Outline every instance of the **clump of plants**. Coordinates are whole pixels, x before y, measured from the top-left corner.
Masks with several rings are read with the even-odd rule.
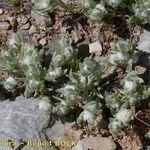
[[[85,57],[82,62],[78,55],[78,49],[76,49],[72,46],[72,42],[69,33],[65,33],[60,36],[59,43],[61,47],[61,54],[54,53],[48,67],[44,65],[44,50],[37,47],[31,43],[25,42],[19,34],[13,33],[8,42],[8,51],[2,51],[0,55],[0,70],[1,74],[0,79],[0,83],[7,91],[20,91],[20,93],[27,97],[40,97],[39,108],[49,113],[53,113],[62,116],[69,114],[73,110],[79,113],[76,121],[79,125],[85,122],[89,124],[96,124],[103,120],[102,111],[106,108],[110,109],[109,123],[108,127],[111,133],[117,133],[121,131],[123,127],[127,126],[134,117],[137,109],[141,104],[143,100],[150,97],[150,86],[145,84],[144,80],[139,76],[135,69],[139,56],[139,51],[134,46],[134,44],[131,38],[126,40],[119,38],[113,42],[110,53],[104,56],[98,56],[92,55],[89,57]],[[70,6],[62,0],[32,0],[33,5],[33,10],[40,14],[44,14],[53,10],[56,6],[60,5],[66,9],[66,11],[78,12],[92,21],[101,22],[111,18],[120,16],[125,18],[129,26],[134,21],[139,21],[144,24],[150,24],[150,0],[98,0],[100,1],[92,0],[76,0],[75,3]],[[113,72],[109,73],[109,68],[113,68]],[[149,137],[149,133],[147,133],[145,137]],[[114,78],[120,75],[120,78]]]
[[[59,5],[66,9],[66,11],[74,12],[79,13],[84,15],[82,16],[88,18],[92,21],[96,21],[98,22],[102,21],[106,21],[112,18],[119,17],[126,18],[127,20],[130,19],[136,21],[134,22],[139,22],[139,21],[144,24],[150,24],[150,18],[149,20],[150,10],[150,1],[148,0],[98,0],[100,1],[94,0],[77,0],[72,4],[69,5],[66,1],[62,0],[32,0],[32,1],[34,5],[33,10],[43,13],[45,12],[52,11],[55,7]]]
[[[44,50],[40,50],[32,44],[24,41],[20,35],[13,33],[8,42],[8,51],[1,52],[0,59],[0,72],[1,70],[0,84],[9,91],[18,90],[18,87],[22,87],[21,93],[27,97],[40,97],[39,108],[49,113],[54,113],[61,116],[69,114],[72,110],[76,111],[80,110],[80,113],[77,119],[78,124],[85,122],[89,124],[94,124],[101,121],[102,116],[98,111],[106,108],[110,109],[111,114],[109,128],[111,133],[117,133],[133,119],[137,108],[143,99],[150,97],[150,89],[149,85],[145,85],[143,79],[139,77],[135,69],[136,63],[138,59],[138,52],[132,45],[131,41],[118,38],[112,45],[112,50],[110,54],[105,56],[98,56],[92,55],[86,58],[82,61],[78,57],[78,50],[73,47],[71,39],[68,33],[61,35],[60,38],[59,43],[61,47],[61,53],[59,54],[54,53],[50,62],[49,67],[44,66]],[[118,74],[120,69],[122,73],[121,78],[115,81],[109,78],[110,75],[107,70],[111,67],[114,68],[112,75]],[[110,86],[112,88],[106,88]]]

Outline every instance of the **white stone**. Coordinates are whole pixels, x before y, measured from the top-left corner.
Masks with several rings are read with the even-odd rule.
[[[29,29],[30,25],[30,23],[28,23],[20,27],[22,30],[25,30]]]
[[[12,26],[13,24],[14,17],[8,17],[7,19],[10,23]]]
[[[35,26],[33,25],[32,25],[29,30],[29,34],[32,34],[37,32],[37,30]]]
[[[140,39],[137,45],[137,49],[138,49],[144,52],[150,53],[150,32],[146,30],[145,29],[142,35],[141,33]]]
[[[79,141],[78,141],[77,145],[72,148],[72,150],[86,150],[90,149],[91,150],[91,149],[96,150],[114,150],[116,149],[116,145],[115,144],[112,140],[107,137],[94,137],[90,136],[92,137],[87,137]]]
[[[5,30],[9,28],[10,26],[11,25],[7,22],[0,21],[0,30],[3,29]]]
[[[0,9],[0,15],[3,14],[4,10],[3,12],[3,9]]]
[[[17,17],[17,22],[20,23],[22,19],[20,18],[22,17]]]
[[[20,24],[21,22],[21,24],[25,24],[29,21],[28,20],[25,16],[22,16]]]
[[[98,42],[90,43],[89,46],[89,52],[91,53],[95,53],[95,55],[101,55],[102,53],[102,47],[101,43],[97,41]]]
[[[46,38],[42,38],[39,42],[39,44],[44,45],[42,46],[46,45],[47,41]]]

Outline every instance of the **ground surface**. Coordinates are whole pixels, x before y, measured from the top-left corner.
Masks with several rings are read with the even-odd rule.
[[[117,36],[126,37],[128,36],[128,31],[125,25],[116,20],[116,26],[112,26],[112,27],[101,24],[98,24],[89,22],[85,19],[79,19],[79,16],[73,13],[67,13],[61,8],[56,8],[52,13],[47,16],[41,16],[32,11],[32,6],[31,2],[26,2],[22,3],[20,8],[18,12],[14,11],[13,10],[10,4],[3,1],[4,2],[0,2],[0,51],[4,51],[7,50],[6,42],[12,32],[17,32],[21,34],[25,39],[34,43],[41,46],[48,53],[54,53],[54,51],[60,51],[57,42],[57,37],[61,32],[66,30],[71,33],[74,46],[82,50],[86,47],[88,52],[89,44],[98,41],[102,44],[102,54],[106,54],[109,50],[110,46],[110,42]],[[138,111],[137,115],[129,127],[125,128],[123,132],[118,136],[113,135],[109,134],[108,130],[104,125],[100,128],[82,127],[77,126],[69,127],[65,133],[70,140],[72,138],[79,141],[78,146],[79,147],[73,150],[81,150],[80,144],[84,142],[84,149],[87,150],[85,142],[89,144],[89,149],[100,150],[118,149],[119,150],[145,150],[146,146],[150,145],[150,142],[144,137],[145,133],[149,130],[150,126],[150,103],[148,99],[147,102],[142,105]],[[55,129],[53,133],[47,131],[49,139],[53,138],[57,141],[59,137],[64,136],[64,129],[58,131],[63,133],[59,135],[57,130],[61,127],[56,124]],[[134,36],[135,34],[135,40],[139,41],[140,34],[144,31],[144,27],[136,26]],[[8,98],[13,96],[2,89],[0,91],[1,100],[4,100]],[[103,144],[102,143],[108,144],[108,147],[100,148]],[[56,149],[66,150],[71,148],[58,148]],[[143,68],[146,70],[150,65]],[[23,148],[19,148],[15,150],[19,150]],[[84,136],[84,140],[79,140],[83,138]],[[0,105],[2,105],[1,101]],[[57,135],[56,137],[53,135]],[[142,68],[139,72],[143,69]],[[97,141],[98,139],[99,143]]]

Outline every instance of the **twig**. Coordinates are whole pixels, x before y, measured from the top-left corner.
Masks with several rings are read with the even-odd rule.
[[[135,115],[135,118],[147,126],[150,127],[150,124],[147,123],[139,118]]]

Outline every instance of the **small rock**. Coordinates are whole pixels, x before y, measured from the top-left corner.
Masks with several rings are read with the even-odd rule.
[[[146,30],[145,29],[142,35],[141,33],[140,39],[137,45],[137,49],[138,49],[144,52],[150,53],[150,32]]]
[[[30,23],[28,23],[20,27],[22,30],[26,30],[30,28]]]
[[[34,18],[37,26],[40,27],[45,27],[46,26],[46,22],[45,21],[46,17],[41,14],[42,15],[35,13],[37,12],[31,11],[31,15],[33,19]]]
[[[20,24],[21,22],[21,24],[25,24],[29,21],[28,20],[25,16],[22,16]]]
[[[5,14],[8,14],[9,13],[6,9],[5,12]]]
[[[10,26],[11,25],[7,22],[0,21],[0,29],[5,29],[5,30],[9,28]]]
[[[75,147],[74,146],[72,150],[86,150],[90,149],[97,150],[116,150],[116,145],[111,139],[103,137],[88,137],[84,139],[83,139],[77,143],[77,145]]]
[[[50,120],[50,116],[47,114],[45,114],[39,109],[38,104],[39,99],[35,99],[33,98],[27,99],[21,96],[19,96],[13,101],[6,100],[2,102],[0,102],[0,121],[1,119],[0,128],[0,139],[6,140],[6,141],[10,140],[15,141],[16,145],[13,149],[9,148],[10,144],[5,150],[9,150],[18,149],[19,142],[20,140],[25,141],[30,141],[28,140],[35,141],[46,141],[46,136],[45,129],[46,129],[53,124]],[[39,146],[40,147],[35,147],[35,149],[33,150],[52,150],[51,148]],[[28,150],[32,150],[31,146],[29,146]],[[0,150],[3,150],[1,146],[0,144]]]
[[[99,55],[99,57],[102,53],[102,47],[101,43],[97,41],[98,42],[90,43],[89,46],[89,52],[91,53],[95,53],[95,55]]]
[[[46,36],[46,32],[44,31],[40,31],[40,34],[41,38],[47,37]]]
[[[41,38],[41,35],[40,34],[36,34],[37,41],[38,40],[42,39]]]
[[[140,66],[136,66],[136,68],[135,68],[137,72],[139,75],[144,74],[147,69],[147,68]]]
[[[75,43],[79,43],[77,42],[82,39],[82,37],[79,31],[72,31],[71,33],[73,42]]]
[[[0,9],[0,15],[3,14],[4,10],[3,12],[3,9]]]
[[[20,23],[22,19],[20,18],[22,17],[17,17],[17,22]]]
[[[32,34],[37,32],[37,30],[35,26],[33,25],[32,25],[29,30],[29,34]]]
[[[8,17],[7,19],[10,23],[12,26],[13,24],[14,17]]]
[[[44,38],[40,40],[39,43],[40,44],[44,46],[44,44],[45,46],[47,42],[46,38]]]
[[[30,15],[26,15],[27,19],[30,19],[32,17]]]
[[[32,42],[35,42],[36,44],[37,40],[36,36],[33,36],[32,38]]]

